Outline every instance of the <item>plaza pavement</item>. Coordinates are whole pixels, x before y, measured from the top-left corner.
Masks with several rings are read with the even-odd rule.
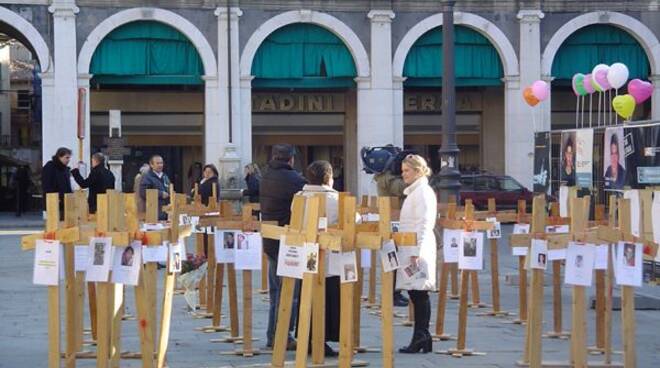
[[[8,231],[8,227],[0,227],[0,301],[0,368],[46,367],[47,347],[47,293],[45,287],[32,285],[33,252],[20,251],[19,236]],[[499,318],[476,316],[481,310],[470,309],[469,314],[467,340],[467,347],[487,354],[483,356],[456,358],[435,354],[395,355],[395,366],[420,368],[441,367],[512,367],[521,357],[524,345],[524,327],[504,322],[516,317]],[[219,338],[221,334],[207,334],[195,331],[196,327],[208,325],[209,320],[193,319],[186,309],[183,296],[175,295],[168,355],[169,366],[174,368],[239,367],[268,363],[271,355],[261,355],[250,358],[221,355],[222,351],[229,351],[235,347],[230,344],[209,343],[210,338]],[[660,360],[660,311],[640,310],[636,312],[638,367],[643,368],[657,367]],[[503,226],[504,237],[500,242],[501,301],[504,310],[517,311],[518,288],[504,283],[504,275],[516,273],[516,261],[511,255],[505,240],[512,226]],[[361,337],[363,345],[375,348],[381,344],[380,319],[362,308],[362,324]],[[263,347],[267,318],[267,302],[261,294],[255,294],[253,316],[255,347]],[[543,339],[544,359],[555,361],[569,359],[569,340]],[[139,351],[136,321],[124,321],[122,344],[123,350]],[[455,336],[457,329],[458,301],[449,301],[446,316],[446,332]],[[571,288],[562,287],[564,329],[570,329]],[[395,326],[395,348],[408,344],[412,331],[410,327]],[[490,302],[490,273],[488,268],[480,273],[481,300]],[[551,306],[551,289],[546,286],[544,306],[544,332],[552,327]],[[613,314],[613,343],[616,350],[621,350],[620,313],[616,310]],[[377,353],[356,354],[355,359],[368,362],[371,367],[381,367],[381,355]],[[589,346],[594,344],[594,310],[587,312]],[[128,313],[135,313],[133,287],[126,290]],[[646,286],[638,291],[654,298],[660,298],[660,288]],[[454,347],[455,341],[433,343],[436,350]],[[121,367],[140,367],[140,362],[135,360],[123,360]],[[79,360],[77,367],[95,367],[95,360]],[[432,323],[435,319],[437,292],[431,295],[432,305]],[[260,275],[256,272],[253,278],[255,291],[259,288]],[[239,298],[239,311],[241,307],[240,285],[241,279],[238,272]],[[590,361],[601,361],[603,356],[591,356]],[[223,311],[227,313],[227,298],[225,293]],[[396,308],[397,312],[405,314],[408,308]],[[614,360],[621,360],[621,355],[614,355]],[[293,353],[289,353],[288,360],[293,359]],[[594,291],[592,287],[588,293],[593,296]],[[85,326],[90,325],[86,315]],[[223,318],[223,325],[227,324],[227,319]],[[486,257],[490,251],[484,250]]]

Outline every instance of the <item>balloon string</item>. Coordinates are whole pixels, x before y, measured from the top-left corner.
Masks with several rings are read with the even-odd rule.
[[[576,104],[575,121],[575,127],[577,130],[578,124],[578,120],[579,102],[579,95],[576,95]]]
[[[598,110],[597,115],[598,119],[598,125],[600,128],[601,124],[601,97],[602,93],[600,92],[598,92]]]
[[[618,114],[614,114],[614,125],[618,125]],[[616,89],[615,92],[615,97],[618,97],[618,89]]]
[[[589,126],[591,129],[592,125],[592,94],[589,94]]]
[[[581,114],[580,121],[581,119],[580,125],[582,129],[584,126],[584,104],[585,106],[584,100],[584,96],[581,96]]]

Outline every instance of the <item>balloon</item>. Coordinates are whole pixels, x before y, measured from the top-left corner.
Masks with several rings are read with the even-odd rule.
[[[578,73],[573,76],[572,83],[572,87],[574,92],[576,96],[583,96],[587,94],[587,92],[585,89],[583,85],[585,75]]]
[[[610,90],[611,86],[607,78],[609,69],[600,69],[595,72],[595,74],[592,74],[592,77],[602,89],[604,91]]]
[[[607,82],[607,70],[610,68],[604,64],[598,64],[593,68],[592,73],[592,79],[591,81],[593,86],[596,91],[601,92],[607,89],[601,83],[601,81],[605,80],[603,81]],[[604,76],[601,72],[600,79],[598,73],[600,70],[605,70]],[[609,83],[606,84],[609,86]]]
[[[635,107],[635,100],[632,95],[626,94],[627,95],[622,95],[615,97],[612,101],[612,105],[614,109],[617,113],[619,115],[623,118],[629,120],[633,114]]]
[[[638,79],[632,79],[628,84],[628,93],[633,97],[637,104],[640,104],[647,100],[652,95],[653,91],[653,85],[649,82]]]
[[[583,86],[584,88],[588,94],[591,94],[595,92],[595,90],[592,84],[592,74],[588,74],[584,76]]]
[[[607,79],[609,83],[614,89],[618,89],[622,87],[626,82],[629,76],[629,71],[626,65],[622,63],[615,63],[610,66],[607,75]]]
[[[550,93],[548,84],[544,81],[540,80],[538,80],[533,83],[531,87],[533,95],[540,101],[543,101],[547,99]]]
[[[527,104],[533,107],[534,106],[538,104],[540,102],[539,99],[534,96],[532,89],[532,87],[526,87],[523,92],[523,96]]]

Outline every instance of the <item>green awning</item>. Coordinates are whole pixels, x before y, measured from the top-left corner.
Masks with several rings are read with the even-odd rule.
[[[455,26],[455,73],[457,86],[498,86],[502,84],[503,68],[497,51],[488,40],[478,32],[470,28],[462,26]],[[427,32],[418,39],[409,51],[404,65],[403,76],[408,77],[403,86],[410,87],[441,87],[442,83],[443,58],[442,51],[442,30],[440,26]]]
[[[353,79],[357,74],[351,53],[342,41],[331,32],[319,26],[303,23],[297,23],[280,28],[268,36],[260,46],[253,61],[251,73],[255,78],[252,83],[252,88],[336,88],[352,87],[354,83]]]
[[[628,67],[630,74],[629,79],[639,78],[647,79],[650,72],[650,68],[648,58],[644,50],[640,45],[629,33],[615,26],[599,24],[581,28],[566,39],[559,49],[552,63],[552,75],[555,79],[552,84],[569,84],[574,74],[578,73],[589,74],[595,65],[603,63],[609,65],[620,61]]]
[[[96,50],[92,58],[90,73],[94,76],[91,83],[110,84],[152,85],[181,84],[195,85],[203,83],[201,76],[204,72],[203,65],[195,47],[186,37],[177,30],[165,24],[153,21],[137,21],[119,27],[106,36]]]

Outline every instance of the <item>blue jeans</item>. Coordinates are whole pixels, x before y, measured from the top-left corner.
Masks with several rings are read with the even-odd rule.
[[[279,301],[282,284],[282,280],[281,277],[277,276],[277,260],[267,256],[269,265],[268,273],[270,305],[269,308],[269,315],[267,331],[267,346],[273,346],[275,336],[277,321],[277,316],[279,305]],[[296,280],[294,291],[291,320],[290,321],[288,339],[293,340],[292,333],[291,333],[294,329],[298,312],[298,308],[300,291],[300,282]]]

